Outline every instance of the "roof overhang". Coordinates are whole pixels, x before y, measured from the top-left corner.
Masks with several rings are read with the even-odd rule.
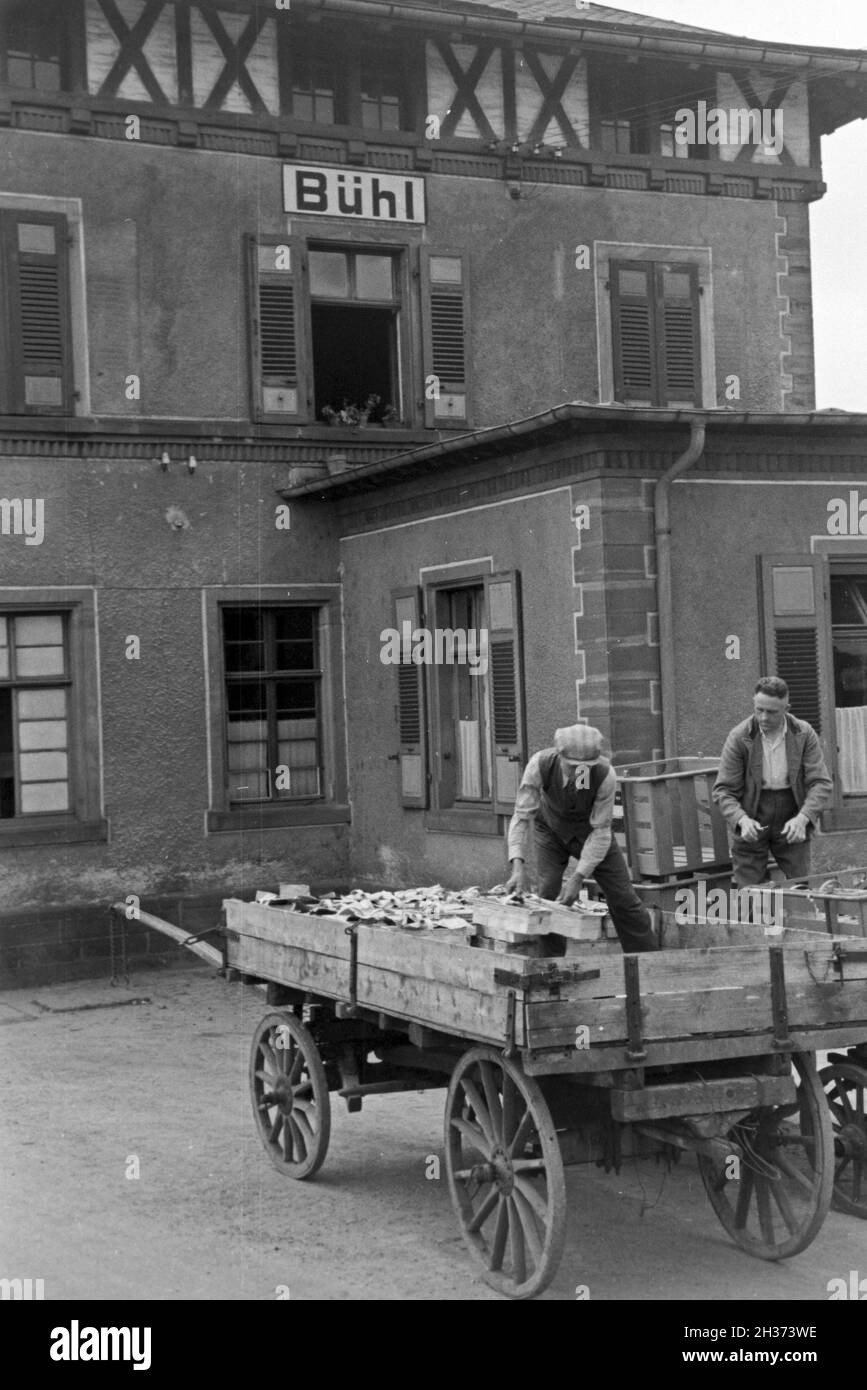
[[[550,410],[503,425],[478,430],[429,444],[324,478],[306,482],[282,491],[283,497],[341,497],[356,493],[372,492],[412,478],[427,475],[444,466],[481,463],[489,459],[514,454],[528,448],[545,446],[576,435],[622,434],[638,428],[645,434],[669,435],[699,419],[707,425],[707,442],[746,430],[757,435],[797,434],[806,430],[820,434],[864,431],[864,444],[867,451],[867,414],[837,410],[806,412],[738,412],[727,410],[646,409],[620,406],[595,406],[578,403],[565,403]]]

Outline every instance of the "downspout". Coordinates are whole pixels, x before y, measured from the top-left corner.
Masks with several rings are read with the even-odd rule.
[[[671,758],[677,757],[676,708],[676,676],[673,635],[672,608],[670,491],[673,481],[691,468],[701,457],[705,445],[706,425],[704,418],[694,418],[690,426],[690,441],[686,450],[657,481],[654,492],[654,514],[656,547],[658,622],[663,730],[663,757]]]

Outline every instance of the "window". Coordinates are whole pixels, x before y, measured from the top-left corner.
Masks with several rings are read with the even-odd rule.
[[[98,690],[95,595],[91,589],[78,599],[72,589],[35,589],[25,602],[19,591],[0,590],[0,846],[73,843],[107,838],[107,824],[101,817],[100,703]]]
[[[0,412],[8,414],[72,414],[72,362],[69,307],[68,230],[65,217],[45,213],[0,210],[0,288],[4,310],[0,327],[5,370],[0,373]]]
[[[341,249],[319,246],[309,250],[309,278],[314,399],[316,419],[329,417],[349,407],[367,414],[362,423],[382,423],[386,410],[400,416],[400,391],[398,361],[398,337],[401,306],[397,257],[387,252]]]
[[[440,731],[440,751],[443,767],[439,788],[439,805],[448,806],[463,802],[489,801],[491,792],[490,734],[489,725],[489,675],[485,663],[478,661],[479,649],[474,642],[469,650],[478,660],[475,674],[468,663],[433,667],[439,687]],[[476,634],[487,631],[484,588],[480,585],[438,592],[435,603],[436,626],[442,630]]]
[[[69,810],[69,770],[68,689],[70,682],[64,616],[59,614],[0,614],[0,818]]]
[[[0,78],[9,86],[43,92],[57,92],[68,86],[65,70],[66,50],[62,5],[51,0],[19,0],[0,6]]]
[[[435,812],[456,813],[458,826],[462,816],[491,831],[493,814],[511,814],[525,758],[522,667],[518,574],[469,575],[461,582],[433,583],[426,591],[398,590],[392,595],[396,632],[424,630],[430,634],[430,661],[416,664],[408,651],[397,669],[397,712],[401,803],[407,807],[433,807]]]
[[[832,568],[830,598],[838,770],[843,797],[867,796],[867,563],[856,567]]]
[[[255,418],[357,428],[420,424],[438,428],[470,426],[468,277],[466,257],[386,244],[347,245],[343,242],[252,237],[248,239],[251,317],[252,408]],[[410,295],[416,302],[409,313]],[[419,319],[422,342],[417,341]]]
[[[366,42],[361,46],[359,58],[360,80],[361,122],[364,128],[381,131],[395,131],[407,128],[406,102],[404,92],[404,78],[405,64],[394,49],[383,48],[381,44]]]
[[[680,110],[697,111],[699,100],[705,100],[710,108],[715,104],[715,75],[705,70],[659,64],[628,63],[620,59],[600,57],[594,60],[591,69],[591,128],[595,130],[595,144],[608,153],[656,155],[672,158],[708,158],[707,145],[683,145],[675,140],[675,115]]]
[[[615,399],[624,403],[653,406],[701,405],[702,387],[698,278],[696,265],[671,262],[614,261],[610,267],[610,283],[613,339]]]
[[[316,52],[310,45],[299,44],[292,56],[291,98],[293,115],[297,120],[325,125],[344,123],[346,118],[339,103],[341,98],[339,68],[334,55]]]
[[[412,131],[415,125],[409,73],[418,70],[420,47],[411,41],[400,43],[385,37],[373,42],[368,35],[322,24],[315,25],[315,32],[294,29],[289,46],[289,88],[292,115],[296,121],[328,126],[345,125],[381,132]]]
[[[318,639],[318,609],[311,607],[262,608],[257,606],[230,606],[223,609],[223,642],[226,689],[226,761],[229,799],[231,803],[289,801],[321,796],[323,783],[320,727],[322,675]]]

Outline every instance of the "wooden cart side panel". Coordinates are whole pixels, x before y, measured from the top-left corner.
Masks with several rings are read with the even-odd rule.
[[[642,995],[641,1030],[644,1040],[664,1040],[694,1036],[738,1033],[742,1035],[766,1032],[773,1017],[770,982],[760,984]],[[533,1048],[557,1048],[575,1044],[577,1027],[587,1027],[590,1047],[603,1043],[621,1043],[627,1039],[626,1001],[623,997],[528,1003],[526,1008],[529,1046]],[[802,1027],[851,1022],[862,1024],[867,1035],[867,993],[862,980],[844,984],[786,983],[789,1026]]]
[[[538,969],[538,961],[528,957],[501,953],[468,945],[459,934],[443,929],[413,932],[381,925],[358,924],[357,930],[359,963],[373,965],[422,978],[468,987],[481,992],[502,993],[494,978],[495,972],[506,964],[513,975],[529,975]],[[323,916],[313,916],[283,909],[228,900],[227,905],[227,927],[247,937],[254,937],[281,945],[297,946],[349,962],[351,947],[346,922]],[[231,959],[232,943],[229,939],[230,964],[236,963]]]
[[[768,950],[754,947],[715,947],[648,953],[640,957],[640,980],[642,1000],[647,996],[662,993],[759,985],[769,981],[770,967]],[[829,938],[806,935],[797,945],[786,946],[784,957],[787,986],[802,983],[840,981],[833,967],[833,951]],[[560,999],[581,1000],[625,995],[623,957],[595,957],[591,966],[600,973],[597,978],[571,982],[560,987]],[[844,961],[845,979],[855,981],[867,981],[867,963],[866,959]]]
[[[358,962],[356,1000],[360,1006],[472,1040],[505,1045],[509,1024],[507,991],[486,993],[440,981],[420,978],[401,972]],[[243,973],[347,1003],[349,999],[349,962],[285,942],[240,935],[231,945],[230,964]],[[515,1011],[515,1043],[522,1047],[526,1042],[522,1009],[518,999]]]
[[[642,1067],[649,1068],[687,1064],[691,1065],[777,1052],[773,1042],[771,1029],[746,1036],[696,1037],[666,1042],[649,1042]],[[570,1044],[548,1051],[524,1050],[521,1063],[527,1076],[572,1075],[635,1069],[635,1060],[630,1058],[625,1043],[600,1045],[576,1050],[573,1039]],[[843,1049],[867,1042],[867,1024],[855,1023],[794,1031],[791,1035],[792,1051],[807,1052],[829,1049]]]

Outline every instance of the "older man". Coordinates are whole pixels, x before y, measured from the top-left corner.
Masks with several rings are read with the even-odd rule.
[[[523,773],[508,834],[508,851],[512,873],[507,886],[513,891],[526,891],[529,885],[525,864],[528,834],[532,820],[541,896],[570,906],[578,897],[585,878],[593,876],[604,893],[612,920],[624,951],[632,953],[658,949],[649,917],[632,885],[627,865],[611,831],[617,778],[609,762],[601,756],[602,734],[593,727],[577,725],[556,730],[553,747],[533,754]],[[561,880],[571,855],[578,860],[577,869],[564,885]]]
[[[809,724],[789,714],[788,685],[778,677],[762,677],[754,688],[753,715],[731,730],[724,746],[713,795],[732,831],[730,839],[734,882],[738,888],[758,884],[766,878],[770,853],[786,878],[804,878],[810,869],[810,838],[820,813],[831,795],[832,785],[817,734]]]

